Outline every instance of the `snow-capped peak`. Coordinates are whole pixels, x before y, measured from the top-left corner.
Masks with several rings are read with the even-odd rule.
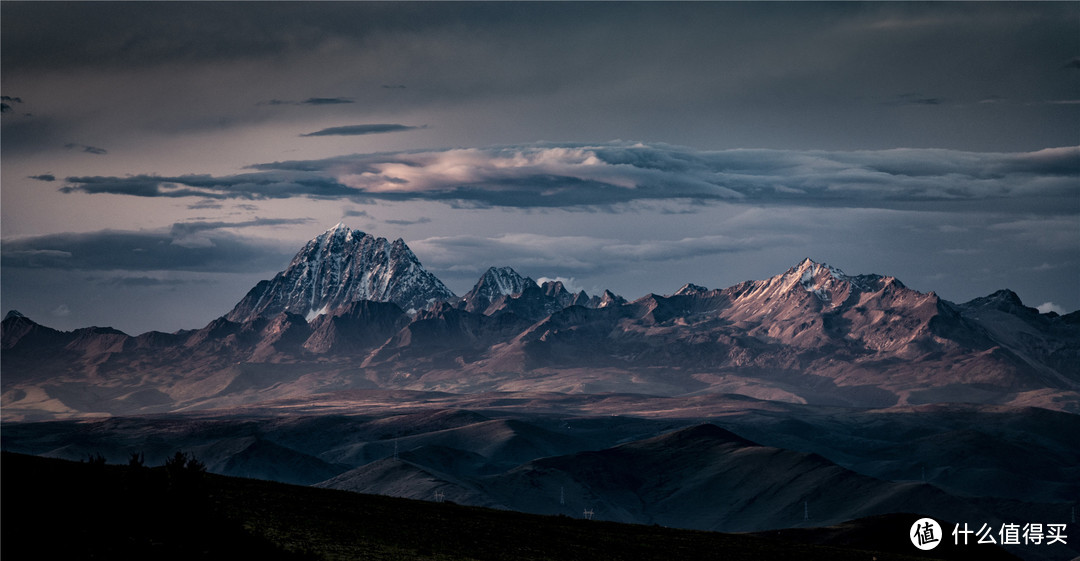
[[[807,257],[785,274],[785,286],[793,289],[797,285],[807,292],[811,293],[824,302],[831,302],[831,293],[834,286],[838,283],[850,283],[858,285],[853,278],[848,276],[840,269],[824,263],[817,262]]]
[[[507,295],[513,295],[518,294],[523,291],[526,287],[537,284],[531,278],[523,277],[510,267],[490,267],[484,274],[480,282],[487,286],[492,287],[498,294]]]
[[[285,311],[311,317],[359,300],[392,302],[404,309],[423,309],[432,302],[450,300],[455,296],[438,278],[426,271],[412,252],[400,238],[391,243],[384,238],[378,238],[340,223],[308,242],[295,256],[288,267],[272,280],[258,283],[227,317],[232,321],[246,321],[262,315],[272,315]]]
[[[697,294],[702,294],[708,292],[708,288],[691,283],[687,283],[677,290],[674,295],[677,296]]]
[[[537,284],[532,278],[522,276],[510,267],[489,267],[470,291],[462,299],[467,311],[482,311],[500,296],[516,296],[520,294],[527,288]]]

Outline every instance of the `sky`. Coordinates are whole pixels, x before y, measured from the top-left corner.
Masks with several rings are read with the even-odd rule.
[[[229,311],[255,283],[282,270],[305,242],[339,222],[379,237],[404,239],[423,264],[460,296],[491,266],[509,266],[534,279],[556,279],[594,294],[608,288],[627,298],[673,293],[687,281],[714,289],[779,274],[808,257],[855,274],[893,275],[911,288],[959,303],[1009,287],[1029,306],[1060,313],[1080,310],[1080,3],[1062,3],[580,3],[574,2],[406,3],[113,3],[5,2],[0,3],[0,304],[59,330],[108,325],[130,333],[198,328]]]

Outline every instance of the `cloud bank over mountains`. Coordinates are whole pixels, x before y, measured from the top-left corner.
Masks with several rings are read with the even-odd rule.
[[[927,209],[943,203],[961,203],[973,208],[1021,210],[1043,214],[1078,209],[1074,189],[1080,174],[1080,147],[1061,147],[1021,153],[980,153],[934,149],[900,149],[850,152],[740,149],[707,151],[661,144],[615,142],[599,144],[546,143],[512,146],[380,153],[256,164],[249,173],[222,176],[186,175],[169,177],[149,175],[68,177],[62,192],[105,193],[145,197],[202,197],[220,199],[273,199],[303,197],[319,199],[386,200],[426,200],[514,208],[614,207],[634,201],[686,199],[696,201],[833,207]]]

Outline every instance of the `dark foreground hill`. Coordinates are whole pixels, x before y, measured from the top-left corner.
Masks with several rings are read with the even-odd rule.
[[[137,468],[73,462],[7,453],[2,454],[2,554],[5,559],[48,557],[70,559],[494,559],[711,559],[894,560],[926,558],[904,552],[872,551],[776,540],[766,537],[690,531],[543,516],[359,494],[206,474],[191,468]],[[1010,559],[1009,555],[997,549],[978,547],[937,553],[937,558],[963,558],[949,555],[966,554],[978,559]],[[875,520],[867,523],[867,532],[889,531],[898,521],[889,518],[887,525],[874,529]],[[916,515],[899,520],[901,531]]]

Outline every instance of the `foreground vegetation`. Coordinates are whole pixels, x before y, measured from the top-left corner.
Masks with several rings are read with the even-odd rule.
[[[178,454],[165,467],[147,468],[134,456],[129,466],[111,466],[93,457],[82,463],[2,453],[2,556],[6,559],[41,557],[72,559],[113,559],[408,560],[705,559],[744,560],[780,559],[825,560],[914,559],[914,555],[795,544],[757,536],[725,534],[531,515],[495,510],[358,494],[207,474],[200,463]]]

